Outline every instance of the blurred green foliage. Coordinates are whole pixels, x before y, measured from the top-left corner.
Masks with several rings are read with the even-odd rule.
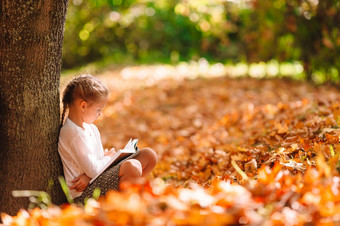
[[[308,79],[312,79],[322,73],[324,80],[337,81],[339,77],[340,61],[340,2],[335,0],[188,0],[89,0],[70,0],[66,24],[63,55],[63,68],[72,68],[96,60],[109,57],[116,63],[122,63],[130,61],[175,63],[188,60],[197,60],[202,57],[210,61],[229,62],[267,62],[274,59],[280,62],[293,62],[298,61],[303,64]]]

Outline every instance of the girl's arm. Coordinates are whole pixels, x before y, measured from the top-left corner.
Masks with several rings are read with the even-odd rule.
[[[91,144],[87,144],[86,140],[82,137],[78,137],[73,140],[72,145],[72,150],[70,154],[75,163],[79,168],[83,172],[89,177],[92,178],[96,176],[105,165],[106,163],[110,161],[111,157],[102,155],[104,157],[100,159],[99,160],[97,155],[95,154],[91,148]]]

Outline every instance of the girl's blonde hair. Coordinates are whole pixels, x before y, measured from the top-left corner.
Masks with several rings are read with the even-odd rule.
[[[98,101],[102,97],[108,96],[108,90],[106,86],[98,79],[93,76],[88,74],[84,74],[74,78],[69,82],[64,91],[62,101],[63,105],[63,109],[60,128],[63,124],[66,112],[66,111],[74,101],[78,98],[80,98],[87,102],[93,102]]]

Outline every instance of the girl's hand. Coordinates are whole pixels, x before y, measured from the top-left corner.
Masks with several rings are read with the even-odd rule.
[[[74,189],[78,192],[81,192],[85,190],[89,183],[91,179],[92,178],[90,178],[84,173],[83,173],[72,181],[73,185],[70,188],[71,190]]]
[[[110,150],[105,149],[104,154],[104,156],[110,156],[110,157],[114,156],[115,152],[116,154],[115,148],[111,148]]]

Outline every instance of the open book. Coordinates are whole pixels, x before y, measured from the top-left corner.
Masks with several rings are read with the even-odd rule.
[[[130,139],[129,141],[123,149],[121,149],[115,153],[115,154],[110,160],[99,172],[96,176],[91,179],[90,183],[91,183],[102,173],[110,166],[117,163],[125,157],[136,152],[138,149],[137,145],[138,141],[138,139],[133,139],[135,140]]]

